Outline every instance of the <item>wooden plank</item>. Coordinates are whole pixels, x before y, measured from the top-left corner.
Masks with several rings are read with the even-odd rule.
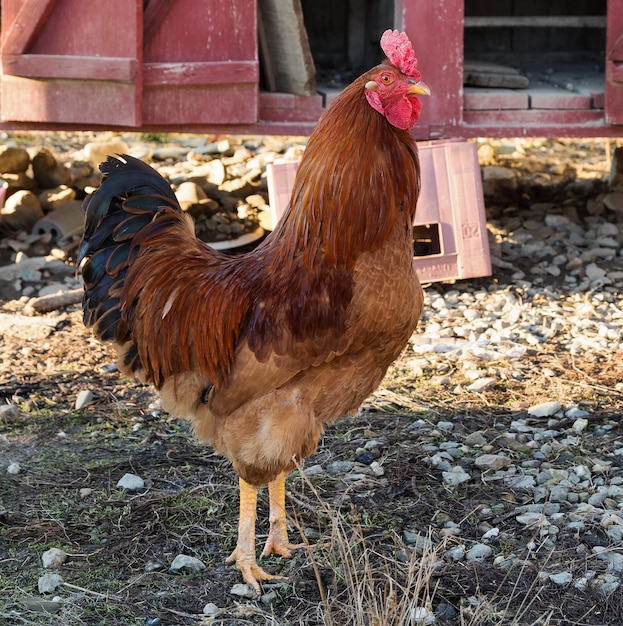
[[[527,93],[523,92],[517,92],[505,89],[495,90],[470,88],[466,88],[464,92],[464,110],[521,110],[529,108],[529,98]]]
[[[203,124],[249,124],[257,121],[258,105],[259,64],[257,58],[257,21],[255,0],[170,0],[165,19],[154,21],[149,41],[145,40],[143,60],[143,124],[150,126],[173,127],[184,130]]]
[[[253,61],[228,61],[226,62],[188,62],[166,63],[145,63],[143,67],[143,85],[206,85],[236,83],[257,83],[259,71],[257,63]]]
[[[25,52],[37,34],[54,7],[56,0],[24,0],[9,28],[3,33],[2,44],[2,54],[20,54]]]
[[[60,78],[90,80],[95,76],[100,80],[111,80],[131,82],[136,79],[138,68],[137,60],[128,58],[114,58],[58,55],[25,54],[23,55],[7,55],[3,57],[2,66],[4,75],[14,75],[35,78]]]
[[[580,109],[590,109],[592,104],[592,99],[589,95],[585,95],[573,93],[566,93],[561,90],[549,89],[545,88],[530,92],[530,108],[535,109],[555,109],[559,110]]]
[[[590,126],[596,122],[603,121],[603,111],[597,109],[577,110],[573,109],[562,111],[558,110],[530,109],[531,110],[481,111],[464,111],[464,123],[465,129],[470,126],[483,136],[501,137],[510,136],[539,136],[548,128],[556,128],[560,133],[566,128],[578,127],[578,131],[583,125]],[[458,135],[463,136],[463,132],[457,132]],[[506,134],[511,128],[512,134]]]
[[[300,95],[312,95],[316,92],[315,75],[315,68],[305,28],[300,0],[259,0],[259,10],[266,37],[266,45],[275,81],[275,90]]]
[[[1,86],[1,114],[5,121],[51,124],[126,126],[138,127],[141,122],[141,99],[140,80],[141,66],[142,0],[108,0],[104,3],[87,3],[82,0],[24,0],[2,0],[3,48]],[[24,19],[28,20],[27,25],[20,22]]]
[[[426,126],[437,125],[445,127],[460,127],[462,120],[463,88],[463,77],[462,73],[463,57],[464,30],[463,26],[464,0],[395,0],[395,20],[394,28],[406,31],[412,42],[418,61],[418,67],[422,74],[422,78],[431,89],[431,98],[422,97],[422,115],[412,134],[416,135]]]
[[[78,124],[84,127],[86,123],[108,126],[137,126],[136,112],[132,100],[132,86],[125,83],[108,81],[56,79],[52,81],[10,76],[3,76],[1,95],[1,111],[4,120],[47,123]]]
[[[146,124],[161,126],[177,126],[186,130],[188,125],[211,124],[237,124],[254,123],[257,119],[256,85],[252,83],[240,84],[228,84],[214,85],[194,85],[184,86],[174,85],[164,89],[157,86],[145,86],[143,94],[143,119]]]
[[[578,16],[568,15],[546,16],[514,16],[466,16],[464,22],[465,28],[485,28],[518,27],[537,28],[541,27],[562,28],[606,28],[606,16]]]

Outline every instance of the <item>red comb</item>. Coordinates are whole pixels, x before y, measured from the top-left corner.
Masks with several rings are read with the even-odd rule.
[[[383,34],[380,41],[381,48],[393,65],[404,74],[415,80],[420,80],[421,75],[417,68],[417,60],[411,43],[405,32],[400,33],[396,30],[387,29]]]

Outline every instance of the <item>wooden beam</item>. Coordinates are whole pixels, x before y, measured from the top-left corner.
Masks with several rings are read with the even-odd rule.
[[[126,58],[96,57],[57,55],[21,54],[16,55],[4,55],[2,61],[2,70],[5,75],[20,76],[28,78],[54,78],[88,80],[99,80],[112,81],[133,82],[137,75],[138,64],[135,59]]]
[[[294,94],[307,96],[316,94],[315,68],[304,23],[300,0],[260,0],[258,4],[266,40],[266,51],[270,58],[270,64],[274,76],[276,90]]]
[[[258,79],[258,67],[255,61],[225,61],[221,62],[187,62],[165,63],[143,63],[143,85],[171,85],[175,86],[186,85],[198,85],[248,83],[256,83]]]
[[[464,19],[464,27],[470,28],[511,27],[527,27],[531,28],[538,27],[567,28],[605,28],[607,23],[607,16],[477,16],[466,16]]]
[[[2,54],[23,54],[37,34],[53,8],[56,0],[26,0],[22,4],[16,17],[5,34],[2,41]]]

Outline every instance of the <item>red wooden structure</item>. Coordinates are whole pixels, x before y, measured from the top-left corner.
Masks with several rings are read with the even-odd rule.
[[[218,132],[246,134],[308,134],[340,87],[318,83],[317,92],[307,95],[266,90],[257,19],[266,0],[108,0],[98,3],[81,0],[1,0],[2,20],[1,47],[2,60],[0,129],[111,129],[143,131]],[[572,3],[555,0],[389,0],[370,0],[364,4],[335,0],[301,0],[307,29],[311,34],[327,26],[319,22],[329,10],[343,15],[348,32],[346,56],[353,57],[353,44],[359,37],[378,51],[378,35],[388,26],[406,30],[414,43],[423,75],[433,91],[415,132],[418,138],[493,136],[623,136],[623,1],[576,0]],[[474,53],[480,60],[499,57],[531,74],[529,87],[520,89],[464,87],[464,58]],[[326,51],[327,43],[310,37],[311,53]],[[353,12],[356,4],[363,12],[377,6],[377,16]],[[578,63],[568,64],[571,54],[582,57]],[[534,77],[542,69],[545,81]],[[556,59],[568,62],[561,70]],[[569,5],[578,14],[568,15]]]

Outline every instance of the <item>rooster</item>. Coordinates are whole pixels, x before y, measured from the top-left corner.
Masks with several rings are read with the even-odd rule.
[[[333,103],[312,133],[300,165],[287,211],[272,233],[255,250],[235,258],[219,252],[196,238],[192,221],[180,208],[170,187],[151,166],[129,156],[110,157],[101,165],[103,184],[83,202],[87,220],[79,257],[84,284],[84,323],[117,348],[119,370],[156,386],[165,410],[190,421],[197,436],[230,460],[239,477],[240,509],[237,546],[227,561],[235,563],[247,584],[260,594],[260,581],[276,578],[257,565],[255,550],[257,488],[268,483],[270,528],[262,557],[274,553],[287,557],[296,546],[290,543],[286,524],[285,476],[317,447],[324,425],[356,410],[379,383],[414,331],[422,308],[422,291],[413,268],[412,227],[420,183],[417,147],[409,132],[422,111],[417,95],[430,93],[421,80],[411,42],[404,33],[388,30],[381,37],[381,46],[388,58],[353,82]]]

